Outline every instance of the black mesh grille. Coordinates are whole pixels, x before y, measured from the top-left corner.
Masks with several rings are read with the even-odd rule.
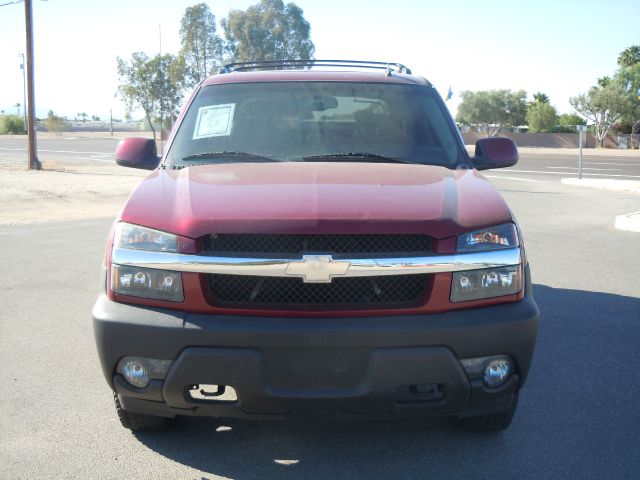
[[[243,308],[262,308],[266,307],[277,308],[329,309],[352,308],[400,308],[420,305],[424,302],[427,274],[352,278],[334,278],[331,283],[305,283],[299,278],[264,277],[212,274],[206,276],[215,305]]]
[[[338,255],[362,256],[407,255],[418,256],[426,254],[431,250],[430,238],[424,235],[412,234],[368,234],[364,235],[354,234],[301,234],[297,235],[281,234],[214,234],[203,238],[203,252],[219,255],[236,255],[240,254],[263,255],[269,255],[299,256],[303,253],[320,253]]]

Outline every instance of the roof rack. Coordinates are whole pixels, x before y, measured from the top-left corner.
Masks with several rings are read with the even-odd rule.
[[[285,69],[293,67],[306,67],[310,68],[315,67],[337,67],[360,68],[378,69],[385,70],[388,76],[394,71],[398,73],[411,74],[411,70],[403,64],[395,62],[382,62],[368,61],[346,60],[327,60],[307,59],[308,60],[295,59],[291,60],[278,60],[247,62],[237,62],[224,65],[219,71],[220,74],[229,73],[236,71],[265,70],[272,70]]]

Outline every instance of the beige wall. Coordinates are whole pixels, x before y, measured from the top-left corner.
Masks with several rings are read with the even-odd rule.
[[[578,148],[578,133],[516,133],[500,132],[499,136],[511,138],[519,147],[539,147],[562,148]],[[462,134],[464,140],[466,145],[474,145],[477,139],[486,137],[483,133],[467,132]],[[610,135],[606,137],[604,144],[605,148],[618,148],[617,137]],[[595,148],[597,143],[594,135],[587,134],[584,148]]]

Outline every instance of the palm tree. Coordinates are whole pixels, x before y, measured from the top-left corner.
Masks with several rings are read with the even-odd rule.
[[[541,92],[538,92],[533,94],[534,101],[538,103],[550,103],[550,98],[545,94]]]
[[[14,105],[17,109],[17,115],[20,116],[20,108],[21,104],[19,103],[17,103]]]
[[[617,62],[621,67],[628,66],[632,66],[640,62],[640,45],[634,45],[629,47],[622,51],[618,57]]]

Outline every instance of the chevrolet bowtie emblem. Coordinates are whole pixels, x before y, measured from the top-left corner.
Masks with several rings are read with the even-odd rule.
[[[350,265],[349,261],[334,260],[331,255],[304,255],[302,260],[290,262],[285,272],[286,276],[301,277],[305,283],[331,283],[332,277],[345,275],[349,269]]]

